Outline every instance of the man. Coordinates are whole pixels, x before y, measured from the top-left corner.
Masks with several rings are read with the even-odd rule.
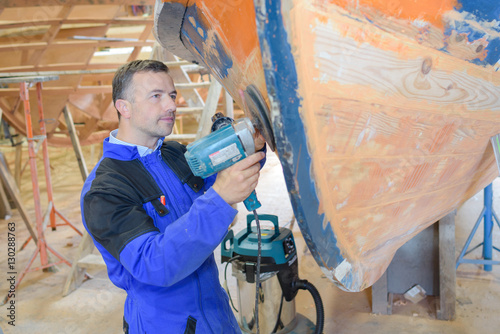
[[[171,132],[175,121],[177,91],[164,63],[148,60],[139,60],[124,65],[117,72],[113,80],[113,101],[119,116],[119,127],[104,141],[102,158],[89,176],[83,187],[81,201],[83,222],[107,264],[108,274],[113,284],[127,291],[124,313],[124,332],[132,334],[141,333],[241,333],[229,305],[227,295],[220,285],[213,252],[224,237],[237,212],[230,206],[243,200],[256,188],[260,167],[266,153],[261,151],[204,180],[193,176],[184,158],[185,147],[175,142],[162,142]],[[261,136],[255,140],[257,149],[266,150]]]

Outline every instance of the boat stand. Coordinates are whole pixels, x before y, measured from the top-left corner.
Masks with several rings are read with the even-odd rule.
[[[456,315],[456,271],[454,267],[455,253],[455,219],[456,211],[454,210],[434,224],[423,230],[402,246],[396,253],[385,273],[372,287],[372,313],[388,315],[393,313],[394,295],[398,294],[402,295],[409,291],[417,284],[425,290],[425,296],[436,296],[436,318],[440,320],[453,320]]]
[[[492,261],[493,249],[500,252],[500,250],[493,245],[493,229],[494,225],[492,221],[496,221],[498,227],[500,228],[500,223],[498,217],[493,209],[493,188],[491,183],[484,190],[484,207],[471,232],[456,262],[456,270],[461,263],[483,264],[485,271],[492,271],[492,265],[500,264],[500,261]],[[468,251],[468,249],[473,238],[482,220],[484,223],[484,238],[482,242]],[[483,246],[483,259],[465,259],[464,256],[481,246]]]
[[[26,267],[20,274],[15,286],[15,291],[27,273],[39,270],[45,270],[58,264],[63,263],[71,267],[71,263],[48,245],[44,235],[44,229],[50,220],[51,226],[54,231],[58,225],[68,225],[74,229],[79,235],[83,234],[61,214],[55,208],[53,201],[47,140],[42,102],[42,82],[52,80],[57,80],[58,76],[39,76],[35,77],[18,77],[4,78],[0,79],[0,83],[20,83],[20,98],[23,102],[25,114],[26,130],[28,145],[30,169],[32,181],[36,220],[35,221],[37,241],[36,242],[36,249]],[[39,148],[41,142],[43,155],[48,201],[48,206],[44,219],[42,215],[42,209],[40,199],[40,191],[38,181],[36,157],[35,142]],[[29,95],[29,87],[36,83],[37,101],[39,114],[40,136],[34,136],[33,133]],[[41,266],[31,269],[31,267],[38,254],[40,257]],[[48,251],[55,255],[59,260],[55,262],[50,261],[48,255]],[[62,224],[56,224],[55,219],[56,214],[65,222]],[[5,304],[9,298],[8,293],[1,304]],[[16,273],[15,267],[10,267],[11,273]],[[24,243],[23,247],[28,243],[32,236]]]

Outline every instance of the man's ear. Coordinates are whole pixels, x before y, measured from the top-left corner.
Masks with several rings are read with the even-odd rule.
[[[115,107],[121,115],[121,117],[126,118],[130,118],[131,109],[131,105],[129,101],[122,99],[118,99],[115,103]]]

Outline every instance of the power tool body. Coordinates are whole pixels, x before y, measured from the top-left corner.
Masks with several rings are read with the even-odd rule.
[[[212,132],[208,135],[188,145],[185,154],[186,159],[190,168],[195,176],[205,178],[229,167],[255,152],[254,136],[255,130],[251,122],[248,118],[244,118],[234,121],[230,117],[225,117],[218,113],[213,118],[214,122],[212,128]],[[248,211],[253,211],[261,206],[254,190],[251,195],[243,202]]]

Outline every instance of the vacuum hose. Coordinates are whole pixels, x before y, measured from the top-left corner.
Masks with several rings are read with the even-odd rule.
[[[295,290],[301,289],[304,290],[308,290],[311,294],[313,298],[315,304],[316,312],[316,325],[315,329],[314,334],[321,334],[323,330],[324,326],[324,310],[322,301],[319,293],[317,289],[310,283],[306,280],[297,280],[292,283]]]

